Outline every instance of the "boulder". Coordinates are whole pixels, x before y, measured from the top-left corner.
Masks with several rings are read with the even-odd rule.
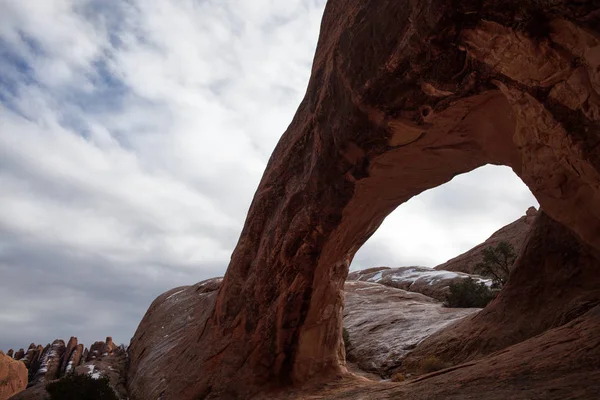
[[[28,380],[27,375],[27,370],[23,362],[15,360],[0,351],[0,400],[5,400],[17,393],[24,390],[26,388]]]

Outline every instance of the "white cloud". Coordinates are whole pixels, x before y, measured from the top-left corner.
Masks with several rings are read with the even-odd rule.
[[[290,122],[305,92],[325,0],[274,1],[208,0],[106,2],[98,0],[56,0],[34,1],[0,0],[0,271],[0,303],[11,306],[0,311],[0,347],[25,346],[31,341],[42,343],[74,335],[87,344],[111,334],[117,342],[127,342],[153,297],[170,288],[223,274],[242,227],[248,207],[273,147]],[[406,262],[428,264],[442,260],[520,215],[530,203],[526,194],[515,194],[515,181],[506,180],[506,191],[483,193],[478,184],[488,176],[474,175],[471,204],[497,198],[502,218],[496,218],[496,210],[476,213],[449,200],[460,196],[461,190],[432,192],[419,196],[393,214],[357,256],[357,261],[398,265]],[[449,234],[454,238],[451,244],[442,243]],[[447,209],[457,216],[444,217]]]

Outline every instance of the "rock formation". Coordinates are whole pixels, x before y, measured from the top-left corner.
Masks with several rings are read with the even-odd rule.
[[[357,281],[348,281],[345,285],[345,303],[343,323],[349,334],[350,344],[348,349],[347,358],[363,370],[388,378],[391,372],[402,364],[403,358],[424,339],[439,330],[460,319],[479,311],[479,309],[462,309],[446,308],[438,301],[418,293],[413,293],[376,283]]]
[[[409,267],[390,268],[386,267],[376,268],[371,268],[367,270],[355,271],[348,275],[347,281],[362,281],[379,283],[384,285],[417,293],[423,294],[441,301],[445,300],[446,296],[449,292],[449,285],[470,277],[477,282],[482,282],[489,286],[492,286],[492,280],[484,277],[458,272],[435,270],[430,268],[413,266]]]
[[[24,390],[27,385],[27,370],[22,362],[13,359],[7,355],[0,351],[0,400],[5,400],[17,393]]]
[[[510,243],[513,247],[517,255],[527,237],[538,212],[533,206],[527,210],[526,214],[517,220],[493,233],[487,240],[464,253],[446,262],[435,267],[436,270],[457,271],[473,274],[475,265],[483,260],[483,256],[482,251],[490,246],[494,246],[503,241]]]
[[[511,2],[491,0],[455,2],[447,0],[395,1],[330,0],[326,7],[308,89],[292,122],[274,150],[250,208],[246,222],[219,291],[199,294],[197,285],[183,288],[170,306],[165,293],[149,309],[133,339],[129,386],[132,399],[248,398],[256,393],[334,379],[347,373],[341,336],[344,299],[343,286],[353,255],[392,210],[415,195],[449,181],[454,176],[489,163],[510,166],[532,192],[544,211],[589,247],[600,251],[600,95],[600,43],[598,10],[596,2]],[[500,367],[506,392],[524,385],[511,371],[524,373],[511,352],[495,355]],[[545,371],[569,372],[568,367],[558,365],[557,351],[573,351],[573,366],[587,354],[569,343],[552,341],[554,359],[539,357]],[[469,379],[456,381],[467,369],[430,380],[431,384],[453,378],[451,385],[433,387],[447,398],[463,390],[462,382],[475,382],[465,393],[481,384]],[[555,379],[548,372],[546,387],[538,380],[528,382],[529,397],[542,397],[548,387],[564,389],[570,381]],[[549,345],[540,336],[530,339],[527,349]],[[590,311],[580,325],[593,327],[596,321]],[[471,368],[471,377],[490,372],[491,363],[476,371]],[[539,306],[559,321],[561,315],[546,304]],[[398,391],[426,390],[419,383]],[[500,389],[487,398],[500,398]],[[185,311],[186,321],[174,311]],[[594,377],[588,368],[586,378]]]
[[[76,337],[71,337],[66,346],[63,340],[58,339],[44,348],[40,345],[31,344],[26,356],[18,361],[24,366],[27,364],[27,358],[30,353],[35,354],[37,358],[33,358],[34,362],[29,363],[29,383],[26,390],[21,392],[12,399],[17,400],[34,400],[50,398],[45,389],[46,384],[52,380],[59,379],[69,373],[88,374],[96,378],[102,375],[108,377],[111,385],[123,400],[128,397],[126,391],[125,384],[127,360],[126,352],[114,344],[111,337],[107,337],[105,342],[95,342],[93,347],[97,355],[93,356],[90,360],[86,360],[87,351],[82,344],[79,344]]]
[[[600,252],[588,245],[583,243],[571,232],[542,212],[536,221],[533,229],[515,265],[508,283],[493,302],[480,313],[461,321],[451,329],[443,330],[425,340],[405,361],[405,368],[414,367],[420,359],[432,354],[456,364],[492,353],[540,334],[549,329],[561,326],[575,319],[600,304]]]

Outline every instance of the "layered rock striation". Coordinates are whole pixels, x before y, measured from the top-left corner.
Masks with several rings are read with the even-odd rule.
[[[307,92],[292,121],[273,152],[249,210],[245,225],[220,288],[199,298],[194,286],[182,289],[186,301],[169,307],[163,295],[152,305],[133,339],[129,387],[133,399],[249,398],[258,393],[334,379],[347,374],[341,336],[344,300],[343,288],[352,257],[392,210],[415,195],[449,181],[453,177],[489,163],[510,166],[529,188],[546,214],[581,243],[596,251],[600,250],[600,200],[600,37],[597,5],[593,2],[510,2],[494,0],[456,2],[447,0],[395,1],[329,0],[326,7]],[[567,321],[561,305],[537,304],[548,321]],[[543,301],[511,279],[516,297],[520,292],[531,306]],[[529,397],[544,397],[544,384],[537,379],[528,388]],[[463,389],[459,384],[438,388],[447,398]],[[568,283],[569,268],[562,267],[556,278]],[[517,389],[522,381],[506,378],[507,390]],[[576,299],[581,288],[565,285],[568,295]],[[522,371],[513,358],[502,365]],[[536,316],[528,333],[541,329]],[[560,342],[557,348],[567,352],[572,345]],[[544,346],[544,341],[532,338],[531,346]],[[552,288],[552,282],[543,282],[541,291]],[[173,311],[184,309],[186,322]],[[569,382],[553,380],[553,389]],[[557,363],[544,357],[549,368]],[[519,326],[515,321],[508,321],[509,328]]]

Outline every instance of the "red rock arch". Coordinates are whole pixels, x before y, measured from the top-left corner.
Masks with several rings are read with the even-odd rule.
[[[344,373],[344,356],[340,338],[343,301],[343,284],[353,255],[392,210],[413,196],[450,180],[454,176],[488,163],[510,166],[528,186],[546,213],[575,232],[586,243],[600,250],[600,175],[599,134],[600,40],[585,19],[591,9],[564,4],[544,9],[539,1],[513,7],[505,2],[397,1],[335,0],[327,4],[308,90],[293,120],[274,151],[251,206],[243,230],[218,294],[204,305],[208,308],[194,329],[181,328],[174,349],[187,346],[176,368],[167,367],[173,360],[155,347],[152,363],[177,375],[192,366],[200,372],[175,385],[169,385],[169,372],[163,372],[163,384],[142,388],[144,351],[132,340],[132,397],[161,393],[170,398],[194,398],[218,394],[245,397],[268,384],[283,384]],[[532,29],[541,17],[543,30]]]

